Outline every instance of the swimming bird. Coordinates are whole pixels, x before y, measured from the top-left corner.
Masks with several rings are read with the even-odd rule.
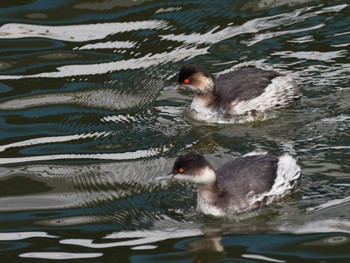
[[[157,179],[166,179],[193,183],[197,185],[198,189],[196,210],[201,213],[216,216],[221,216],[244,212],[268,204],[285,196],[295,191],[301,180],[301,170],[294,159],[288,154],[277,156],[271,154],[254,152],[238,158],[225,164],[216,171],[203,155],[191,152],[178,156],[173,166],[171,173]]]
[[[251,117],[247,120],[253,120],[264,119],[265,115],[265,111],[286,107],[292,104],[301,97],[301,93],[296,81],[289,76],[283,75],[277,72],[264,70],[256,68],[243,68],[220,75],[215,79],[207,70],[196,64],[185,64],[180,69],[178,76],[178,83],[177,88],[190,91],[194,93],[194,98],[191,104],[191,109],[195,113],[195,117],[200,120],[214,122],[224,119],[227,120],[243,117]]]

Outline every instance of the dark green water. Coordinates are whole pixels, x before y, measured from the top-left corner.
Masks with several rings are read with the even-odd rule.
[[[51,262],[56,260],[80,262],[344,262],[350,262],[350,79],[350,9],[348,1],[136,1],[116,0],[66,1],[19,0],[0,1],[0,262]],[[163,185],[153,179],[168,172],[177,155],[193,150],[202,153],[217,167],[228,160],[257,149],[273,152],[287,152],[298,157],[304,176],[301,191],[284,201],[244,215],[218,219],[195,214],[195,189],[191,185],[175,184]],[[243,124],[209,125],[192,120],[185,113],[193,97],[165,88],[173,83],[179,66],[189,61],[201,64],[216,75],[247,64],[292,75],[299,82],[304,95],[300,107],[281,111],[271,120]]]

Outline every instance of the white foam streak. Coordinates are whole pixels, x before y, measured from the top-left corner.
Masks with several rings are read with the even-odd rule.
[[[309,31],[321,28],[325,26],[325,24],[320,24],[312,27],[299,29],[294,30],[280,31],[272,32],[270,33],[258,34],[251,40],[244,42],[242,42],[247,44],[247,46],[251,46],[257,44],[257,43],[267,39],[274,38],[278,37],[279,36],[290,34],[301,33],[299,32]]]
[[[350,196],[349,196],[342,199],[335,199],[328,201],[327,202],[322,204],[315,207],[308,208],[307,211],[322,210],[327,208],[332,207],[348,202],[350,202]]]
[[[47,259],[60,260],[75,259],[94,258],[103,256],[103,253],[77,253],[59,252],[30,252],[26,253],[23,253],[19,255],[19,257],[26,258],[34,258]]]
[[[63,160],[86,159],[110,160],[132,160],[154,156],[158,154],[158,150],[154,149],[150,149],[148,150],[140,150],[133,152],[120,153],[102,154],[64,154],[52,155],[32,156],[28,157],[6,158],[0,158],[0,164],[3,165],[14,164],[18,163],[31,162],[46,161]]]
[[[58,238],[57,236],[49,235],[48,233],[44,232],[10,232],[8,233],[0,233],[0,241],[9,241],[22,240],[30,238],[44,237],[47,238]]]
[[[330,51],[326,52],[312,51],[285,51],[275,52],[271,54],[274,55],[278,55],[282,57],[283,58],[293,58],[309,60],[315,60],[327,62],[334,62],[333,58],[334,59],[344,57],[346,57],[348,52],[347,50],[341,50],[337,51]]]
[[[125,246],[131,246],[148,245],[151,243],[162,241],[169,239],[190,237],[202,235],[202,231],[195,229],[167,229],[165,230],[142,231],[124,232],[120,232],[108,235],[104,238],[109,239],[132,239],[132,240],[104,243],[93,243],[93,240],[89,239],[69,239],[61,240],[60,243],[63,244],[79,245],[84,247],[93,248],[107,248]]]
[[[0,39],[13,39],[34,37],[45,38],[74,42],[83,42],[105,38],[109,35],[130,31],[148,29],[155,29],[165,27],[167,23],[163,21],[152,20],[150,21],[122,22],[75,25],[55,26],[12,23],[5,24],[0,27]]]
[[[344,220],[337,220],[331,219],[329,220],[321,220],[307,223],[303,225],[299,225],[283,227],[280,227],[280,231],[289,231],[296,234],[328,233],[337,232],[346,233],[350,233],[350,221]]]
[[[310,13],[300,14],[304,12],[311,10],[308,6],[307,8],[300,9],[289,13],[281,14],[260,18],[258,18],[248,21],[241,25],[226,27],[225,29],[215,32],[218,29],[216,28],[204,34],[195,34],[187,35],[183,34],[175,35],[173,34],[160,36],[165,39],[182,42],[190,44],[201,44],[205,43],[212,44],[217,43],[223,40],[231,38],[235,36],[250,33],[257,33],[260,31],[268,29],[275,28],[292,24],[303,21],[310,17],[315,16],[314,14]],[[300,29],[300,32],[304,30],[308,30],[308,28]],[[284,32],[288,34],[288,31]]]
[[[252,254],[242,254],[242,257],[247,258],[255,259],[264,261],[273,262],[282,263],[287,261],[282,260],[278,260],[273,258],[260,255]]]
[[[123,41],[125,42],[119,41],[114,41],[116,42],[107,41],[109,42],[90,44],[88,44],[81,47],[75,49],[82,50],[89,50],[106,49],[127,49],[135,47],[135,43],[128,41]]]
[[[42,144],[51,143],[49,144],[55,143],[72,141],[81,139],[90,138],[95,138],[103,136],[104,137],[109,135],[111,133],[107,132],[97,132],[93,133],[77,134],[72,135],[62,136],[51,137],[47,137],[32,139],[22,141],[8,144],[6,145],[0,145],[0,152],[2,152],[10,148],[29,146]]]
[[[248,21],[241,25],[230,26],[218,31],[216,28],[206,33],[200,34],[201,33],[187,35],[183,34],[176,35],[174,34],[164,35],[160,36],[164,39],[181,42],[189,44],[214,44],[226,39],[229,39],[238,35],[253,33],[257,33],[264,30],[270,29],[274,29],[298,23],[323,13],[338,12],[348,6],[347,4],[343,4],[329,8],[324,8],[316,12],[310,12],[312,9],[317,8],[316,6],[301,8],[288,13],[280,14],[266,17],[258,18]],[[277,31],[273,33],[260,34],[255,36],[253,40],[245,42],[250,46],[255,44],[263,40],[278,36],[308,31],[320,28],[324,26],[324,24],[320,24],[315,26],[295,30]]]

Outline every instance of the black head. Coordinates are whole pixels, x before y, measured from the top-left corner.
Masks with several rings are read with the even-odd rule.
[[[175,162],[171,173],[174,179],[196,183],[208,183],[212,182],[216,180],[216,176],[214,171],[212,167],[208,161],[201,155],[197,153],[191,152],[185,154],[178,157]]]
[[[194,64],[184,64],[180,69],[180,71],[178,75],[178,84],[186,89],[199,93],[212,92],[214,89],[214,80],[210,73],[206,70],[198,65]]]
[[[185,82],[186,79],[190,81],[191,81],[191,79],[194,75],[199,73],[200,74],[206,77],[211,77],[211,76],[208,71],[201,67],[201,66],[194,64],[184,64],[180,69],[180,71],[178,77],[178,83],[181,84],[188,84],[186,80]]]

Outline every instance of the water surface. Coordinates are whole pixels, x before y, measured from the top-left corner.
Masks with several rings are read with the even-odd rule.
[[[0,257],[3,262],[48,262],[55,260],[90,262],[344,262],[350,261],[350,146],[349,71],[350,21],[348,1],[124,1],[120,0],[102,1],[24,1],[1,3],[0,15]],[[195,210],[195,188],[186,184],[162,184],[153,179],[170,171],[175,158],[180,154],[190,151],[201,152],[217,168],[223,163],[254,150],[293,154],[298,158],[304,178],[300,191],[282,202],[245,214],[224,218],[214,218],[197,214]],[[300,84],[304,96],[299,107],[282,110],[269,120],[242,124],[206,124],[194,120],[186,113],[192,98],[190,94],[176,92],[168,87],[175,81],[178,68],[187,61],[200,64],[216,75],[244,66],[254,66],[264,69],[272,69],[293,76]]]

